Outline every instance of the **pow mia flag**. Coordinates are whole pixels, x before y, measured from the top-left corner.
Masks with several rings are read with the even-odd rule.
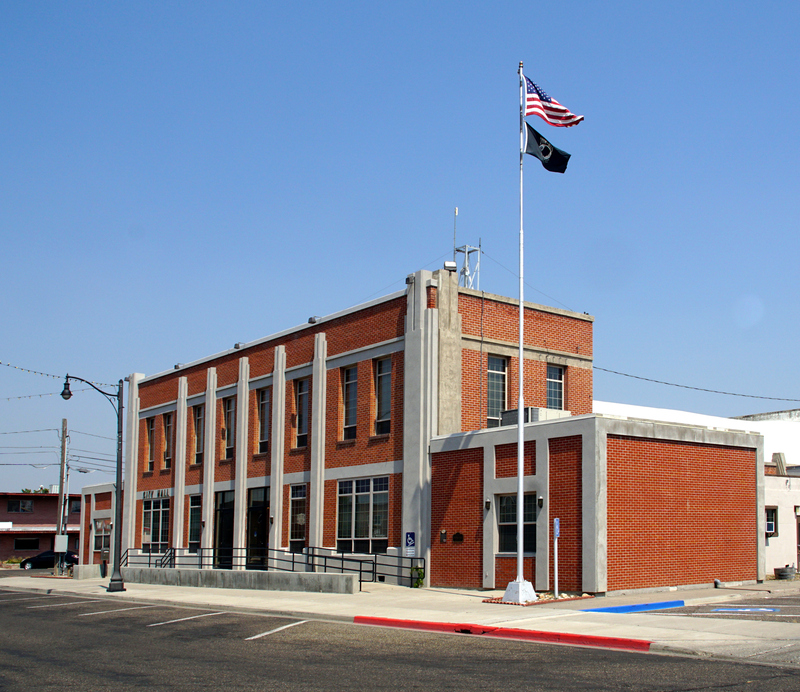
[[[539,159],[546,170],[553,172],[564,173],[571,155],[564,151],[559,149],[552,144],[526,122],[526,129],[527,135],[526,140],[525,153],[529,154]]]

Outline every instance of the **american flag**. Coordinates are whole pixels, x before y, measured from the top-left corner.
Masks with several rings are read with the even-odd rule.
[[[525,76],[526,91],[525,116],[538,115],[551,125],[559,127],[568,127],[578,124],[585,118],[581,115],[574,115]]]

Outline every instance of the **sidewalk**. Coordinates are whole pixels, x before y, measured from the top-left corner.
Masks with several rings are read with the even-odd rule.
[[[0,578],[0,590],[19,590],[126,601],[148,602],[286,615],[296,617],[331,620],[498,637],[554,642],[628,650],[724,657],[751,662],[775,663],[800,667],[800,623],[674,615],[669,609],[634,612],[593,612],[588,609],[628,607],[649,608],[681,600],[685,605],[757,603],[771,596],[800,596],[800,581],[771,581],[758,585],[716,589],[712,587],[650,593],[639,593],[555,602],[551,601],[525,607],[484,602],[485,598],[502,597],[502,591],[490,592],[450,589],[413,589],[382,584],[365,584],[362,592],[350,595],[183,587],[127,583],[125,593],[107,594],[108,579],[77,580],[19,575]]]

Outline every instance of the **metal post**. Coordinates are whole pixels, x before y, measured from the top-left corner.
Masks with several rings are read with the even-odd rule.
[[[118,418],[117,431],[117,458],[115,495],[114,546],[113,573],[107,591],[112,592],[126,591],[121,573],[122,520],[123,515],[122,498],[123,437],[123,382],[121,378],[118,383],[117,400],[117,414]]]

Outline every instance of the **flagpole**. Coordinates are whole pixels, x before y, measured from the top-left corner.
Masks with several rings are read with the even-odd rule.
[[[504,597],[504,602],[525,603],[538,600],[532,584],[524,579],[524,408],[524,242],[523,219],[523,159],[525,147],[525,86],[522,61],[518,71],[520,82],[520,150],[519,173],[520,188],[519,201],[519,302],[518,401],[517,469],[517,571],[516,580],[508,584]]]

